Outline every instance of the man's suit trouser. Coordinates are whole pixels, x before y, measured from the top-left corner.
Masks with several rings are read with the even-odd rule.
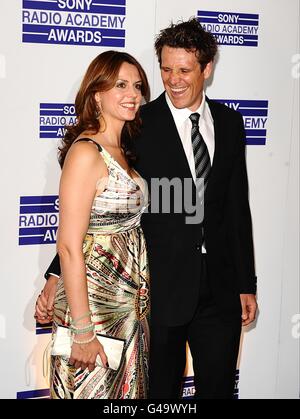
[[[221,311],[212,298],[209,288],[206,272],[206,261],[204,255],[201,282],[202,287],[199,298],[199,303],[194,317],[188,324],[172,327],[162,325],[157,322],[151,322],[149,383],[150,387],[149,398],[154,399],[170,398],[177,399],[181,397],[182,378],[186,363],[186,343],[188,340],[193,360],[193,364],[195,384],[195,398],[203,399],[232,398],[235,384],[235,373],[239,347],[241,328],[241,311],[237,309],[229,311]]]

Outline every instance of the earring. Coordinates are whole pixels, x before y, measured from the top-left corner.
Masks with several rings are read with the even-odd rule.
[[[97,107],[95,113],[96,120],[97,119],[99,119],[101,115],[101,112],[99,107]]]
[[[101,115],[103,112],[101,101],[100,99],[98,103],[97,101],[96,117],[98,120],[101,116]]]

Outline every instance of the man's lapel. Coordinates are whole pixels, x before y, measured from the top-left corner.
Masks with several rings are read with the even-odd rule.
[[[162,122],[161,126],[163,130],[164,136],[164,141],[169,151],[171,162],[166,162],[167,166],[175,168],[176,173],[178,178],[191,178],[192,176],[186,155],[174,120],[170,109],[166,101],[165,97],[165,93],[164,93],[158,97],[158,105],[161,111],[160,115]],[[176,175],[174,171],[174,178]]]
[[[219,164],[220,155],[221,139],[220,115],[217,107],[213,101],[212,101],[206,96],[206,100],[209,106],[213,120],[214,124],[214,146],[215,144],[214,152],[214,156],[213,160],[210,174],[205,193],[205,198],[210,199],[212,195],[213,187],[214,182],[217,175]]]

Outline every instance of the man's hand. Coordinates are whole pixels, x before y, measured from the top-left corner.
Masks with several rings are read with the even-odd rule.
[[[38,323],[45,324],[51,322],[53,318],[53,309],[54,301],[58,279],[57,277],[50,275],[41,293],[38,297],[35,308],[35,314],[34,316]]]
[[[256,296],[253,294],[240,294],[240,297],[242,309],[242,326],[245,326],[249,324],[255,320],[256,310],[257,312],[257,307]]]

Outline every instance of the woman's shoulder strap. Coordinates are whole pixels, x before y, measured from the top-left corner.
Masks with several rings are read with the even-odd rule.
[[[75,143],[83,141],[90,142],[94,143],[97,147],[99,152],[102,152],[102,148],[97,142],[92,139],[88,138],[80,138],[76,140],[75,140],[73,144],[75,144]]]

